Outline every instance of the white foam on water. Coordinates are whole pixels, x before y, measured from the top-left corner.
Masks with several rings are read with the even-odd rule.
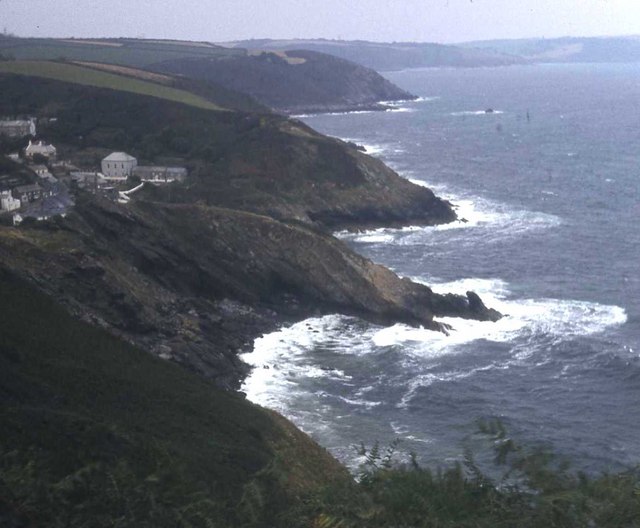
[[[409,104],[417,104],[421,103],[434,101],[440,99],[440,96],[427,96],[425,97],[419,97],[416,99],[412,99],[389,101],[380,101],[380,104],[387,106],[403,106]]]
[[[490,241],[498,241],[505,238],[510,238],[519,236],[526,232],[552,228],[561,225],[562,221],[559,217],[547,213],[524,210],[514,209],[507,205],[480,198],[469,199],[461,198],[438,191],[438,195],[451,203],[458,217],[456,221],[435,226],[409,226],[401,228],[382,228],[355,233],[344,231],[333,233],[336,237],[354,242],[376,244],[420,245],[426,243],[428,237],[434,232],[478,228],[491,228],[486,234]],[[424,181],[411,178],[412,182],[422,186],[432,188]],[[486,238],[482,242],[488,242]]]
[[[453,116],[482,115],[489,115],[487,116],[504,114],[504,111],[496,110],[489,112],[485,110],[475,110],[473,111],[462,111],[452,112],[449,114]]]
[[[327,378],[347,383],[351,378],[341,370],[320,368],[309,363],[308,352],[315,347],[334,348],[339,352],[348,347],[350,353],[363,354],[371,352],[371,347],[360,339],[360,334],[352,327],[350,318],[338,315],[330,315],[322,317],[311,318],[262,336],[254,341],[254,347],[252,352],[241,355],[242,359],[254,368],[243,384],[242,389],[250,400],[281,412],[286,412],[289,399],[296,397],[299,381],[303,378]]]
[[[405,107],[392,107],[394,108],[387,109],[386,112],[391,113],[413,113],[417,111],[415,108]]]
[[[386,153],[401,153],[405,150],[389,145],[382,144],[370,143],[359,138],[347,137],[340,137],[336,138],[345,142],[352,143],[364,148],[364,153],[371,156],[377,157],[382,155]]]
[[[406,349],[411,355],[428,358],[432,358],[465,351],[458,346],[482,339],[497,342],[507,342],[537,336],[549,336],[557,340],[601,332],[607,328],[624,324],[628,318],[625,310],[619,306],[607,305],[584,301],[555,299],[510,299],[507,283],[498,279],[462,279],[458,281],[436,284],[417,278],[411,278],[416,282],[428,284],[435,293],[453,293],[465,295],[468,290],[478,293],[486,305],[501,312],[505,317],[494,323],[448,317],[436,319],[452,327],[448,335],[400,324],[379,330],[372,338],[376,346],[390,346],[410,344]]]
[[[289,116],[295,119],[300,119],[311,118],[321,116],[345,116],[350,115],[371,114],[375,112],[375,110],[356,110],[352,111],[332,112],[324,112],[305,114],[297,114]]]
[[[562,223],[559,217],[546,213],[513,209],[507,205],[482,198],[476,198],[472,199],[459,197],[453,194],[448,193],[446,189],[430,185],[425,181],[414,178],[407,178],[413,183],[420,186],[436,189],[439,196],[451,203],[458,217],[458,221],[434,227],[435,230],[444,230],[477,227],[482,225],[505,228],[516,233],[520,233],[526,230],[557,226]]]
[[[455,281],[438,283],[420,278],[412,278],[417,282],[428,283],[436,293],[454,293],[465,295],[468,290],[479,294],[487,306],[497,309],[506,316],[496,322],[485,322],[449,317],[437,319],[451,327],[449,334],[398,324],[387,327],[355,325],[356,319],[337,315],[311,318],[256,339],[253,352],[243,355],[242,359],[256,368],[245,381],[242,388],[250,400],[287,414],[290,406],[297,397],[303,395],[301,381],[317,378],[324,378],[352,386],[352,378],[341,370],[324,368],[312,363],[311,353],[317,346],[340,354],[361,356],[377,352],[386,347],[401,347],[408,361],[432,361],[440,357],[468,353],[470,348],[463,346],[478,340],[514,344],[509,360],[460,371],[421,374],[411,381],[411,386],[403,401],[403,405],[410,401],[416,389],[438,382],[459,380],[486,370],[508,368],[528,360],[535,351],[535,343],[542,341],[546,343],[597,333],[626,322],[628,316],[623,308],[584,301],[543,298],[539,299],[511,299],[508,284],[498,279],[480,279],[466,278]],[[351,397],[332,396],[350,405],[371,408],[382,404],[366,397],[372,386],[360,388]]]

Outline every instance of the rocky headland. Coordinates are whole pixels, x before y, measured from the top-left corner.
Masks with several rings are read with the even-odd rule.
[[[0,266],[33,283],[67,307],[76,317],[104,328],[162,358],[173,360],[227,388],[237,388],[247,368],[237,358],[238,352],[249,349],[254,338],[287,322],[321,314],[338,313],[353,314],[379,323],[404,322],[441,331],[447,330],[433,319],[445,315],[494,321],[500,315],[484,306],[477,296],[440,295],[356,254],[333,236],[299,223],[286,222],[251,213],[201,205],[184,204],[176,205],[141,201],[124,206],[82,195],[73,214],[46,225],[0,229]]]
[[[151,68],[155,71],[196,79],[215,82],[228,89],[249,95],[261,103],[281,113],[289,114],[335,112],[363,110],[383,110],[387,108],[379,102],[415,99],[415,95],[399,88],[373,70],[354,62],[316,51],[299,49],[274,51],[262,50],[228,60],[215,60],[198,58],[174,60],[153,64]]]

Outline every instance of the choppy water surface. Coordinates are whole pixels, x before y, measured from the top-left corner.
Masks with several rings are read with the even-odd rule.
[[[243,386],[250,399],[282,412],[345,462],[355,461],[354,443],[401,439],[405,449],[416,451],[424,462],[435,465],[461,456],[463,439],[475,430],[478,417],[500,417],[517,438],[528,443],[544,442],[573,459],[575,466],[590,470],[615,469],[640,462],[640,116],[640,68],[636,65],[547,65],[490,69],[405,71],[388,75],[393,82],[421,96],[419,100],[398,105],[390,112],[305,116],[301,118],[321,132],[360,143],[407,178],[431,188],[454,204],[464,221],[434,228],[383,229],[359,234],[338,234],[357,251],[403,275],[433,286],[437,291],[478,292],[487,304],[509,315],[496,324],[446,319],[455,329],[450,336],[400,325],[385,328],[339,315],[311,319],[256,340],[254,352],[243,358],[257,367]]]

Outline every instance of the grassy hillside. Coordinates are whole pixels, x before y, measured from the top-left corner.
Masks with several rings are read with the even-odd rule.
[[[172,364],[154,358],[96,328],[75,321],[48,298],[6,272],[0,271],[0,292],[12,304],[0,319],[0,461],[0,526],[107,526],[236,526],[293,525],[290,515],[302,522],[306,514],[302,500],[329,484],[349,485],[348,473],[308,438],[283,419],[238,397],[212,388],[208,383]]]
[[[99,70],[66,63],[43,61],[6,61],[0,63],[0,73],[10,73],[20,75],[50,79],[93,87],[105,88],[163,99],[209,110],[223,110],[219,106],[204,98],[187,91],[156,83]]]
[[[144,67],[157,62],[185,58],[222,58],[245,55],[247,51],[239,49],[234,50],[202,42],[189,42],[165,40],[109,39],[52,39],[0,37],[0,55],[18,60],[50,60],[87,61],[126,65],[136,67]]]

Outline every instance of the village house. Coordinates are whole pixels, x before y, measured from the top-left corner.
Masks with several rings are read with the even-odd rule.
[[[39,178],[48,180],[52,181],[56,181],[55,177],[50,172],[47,166],[43,165],[29,165],[28,168],[32,171],[37,174]]]
[[[133,171],[133,175],[139,177],[141,181],[153,183],[167,183],[176,181],[183,182],[187,176],[187,169],[182,167],[145,166],[138,166]]]
[[[43,196],[43,189],[37,184],[29,184],[27,185],[22,185],[18,186],[13,189],[13,193],[14,198],[19,199],[23,203],[32,202],[41,199]]]
[[[21,204],[20,200],[13,197],[10,189],[5,191],[0,191],[0,210],[5,211],[12,211],[20,208]]]
[[[71,183],[76,188],[85,190],[94,194],[96,194],[98,189],[105,186],[107,179],[101,173],[88,171],[73,171],[70,173]]]
[[[124,152],[114,152],[103,159],[101,163],[102,173],[108,181],[119,182],[123,182],[132,175],[132,171],[137,165],[137,159]]]
[[[4,135],[10,137],[23,137],[28,135],[35,136],[36,134],[36,126],[34,117],[26,120],[8,120],[6,119],[0,120],[0,135]]]
[[[44,141],[33,142],[29,139],[29,144],[24,150],[26,158],[31,159],[36,155],[40,155],[48,159],[55,159],[57,153],[57,149],[53,145],[42,142]]]

